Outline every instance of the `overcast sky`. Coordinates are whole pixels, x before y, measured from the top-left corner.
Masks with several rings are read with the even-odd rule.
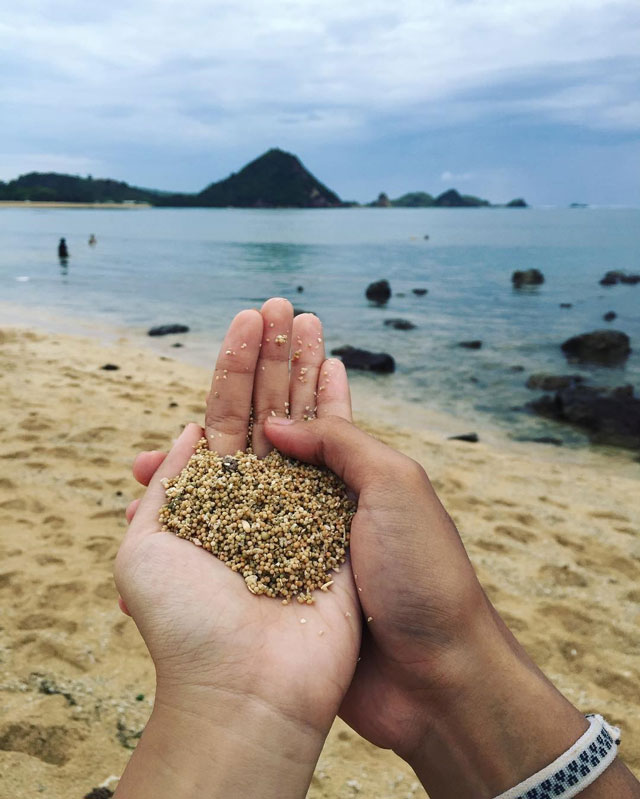
[[[382,190],[393,196],[416,189],[438,193],[453,186],[499,203],[521,195],[534,204],[596,203],[640,205],[640,2],[636,0],[363,0],[234,0],[112,0],[96,3],[85,0],[22,0],[4,4],[0,22],[0,180],[28,171],[49,170],[116,178],[147,187],[193,191],[224,177],[270,147],[278,146],[296,153],[310,170],[343,198],[369,201]]]

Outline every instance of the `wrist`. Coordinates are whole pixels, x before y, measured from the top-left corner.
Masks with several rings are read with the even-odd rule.
[[[552,762],[584,733],[588,725],[584,716],[551,684],[509,632],[494,610],[488,605],[490,612],[484,622],[472,628],[463,648],[449,654],[446,666],[448,675],[440,692],[431,692],[419,712],[421,734],[413,739],[410,749],[397,752],[413,767],[433,799],[454,796],[458,797],[491,798],[508,789]]]
[[[255,795],[265,799],[305,796],[327,732],[316,729],[293,717],[284,715],[281,710],[253,695],[220,690],[182,690],[179,695],[159,688],[153,712],[137,748],[123,776],[116,794],[118,798],[157,799],[179,796],[183,799],[196,799]]]

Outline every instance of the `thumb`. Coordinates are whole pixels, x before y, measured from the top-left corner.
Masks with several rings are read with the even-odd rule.
[[[327,467],[338,476],[357,494],[370,482],[384,476],[388,476],[394,462],[400,455],[389,447],[358,428],[350,422],[338,416],[330,416],[308,421],[295,420],[278,417],[268,417],[265,427],[266,434],[271,443],[284,454],[315,465]]]

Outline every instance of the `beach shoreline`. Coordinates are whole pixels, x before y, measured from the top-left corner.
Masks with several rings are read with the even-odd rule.
[[[202,420],[211,371],[142,348],[119,336],[110,341],[4,326],[0,335],[0,363],[5,401],[0,408],[0,508],[3,514],[0,589],[6,610],[0,659],[0,692],[7,711],[0,725],[0,770],[8,776],[0,787],[0,798],[31,796],[41,789],[52,799],[84,794],[122,770],[153,705],[153,668],[133,622],[119,613],[111,569],[124,528],[124,508],[141,491],[130,475],[131,460],[140,449],[167,449],[186,422]],[[553,448],[529,445],[520,450],[445,440],[435,427],[405,428],[381,406],[375,416],[375,397],[365,406],[355,394],[357,419],[366,429],[421,462],[456,523],[485,589],[516,635],[559,688],[585,712],[598,711],[623,729],[622,755],[634,771],[640,775],[640,643],[637,638],[640,598],[640,476],[611,458],[584,453],[569,458]],[[353,796],[349,781],[356,780],[364,797],[424,796],[409,768],[391,753],[375,749],[338,721],[326,744],[309,793],[310,799]]]
[[[124,202],[120,203],[114,202],[93,203],[77,202],[45,201],[30,201],[0,200],[0,208],[37,209],[94,209],[98,210],[105,209],[111,210],[116,209],[128,210],[135,209],[146,209],[154,207],[150,203],[142,202]]]
[[[374,428],[403,428],[418,434],[425,429],[441,436],[443,443],[451,436],[476,432],[481,442],[495,448],[545,461],[587,463],[600,468],[610,468],[633,477],[639,473],[637,451],[624,448],[591,444],[585,439],[584,443],[558,446],[542,442],[524,441],[512,436],[510,428],[494,419],[487,413],[470,415],[444,411],[430,403],[427,390],[424,403],[406,400],[399,391],[392,390],[375,374],[350,372],[351,391],[356,418],[359,414]],[[61,334],[76,337],[88,337],[102,345],[122,344],[204,370],[212,371],[223,334],[208,336],[194,331],[184,334],[150,337],[146,327],[132,327],[98,318],[92,319],[60,314],[48,308],[30,308],[0,301],[0,317],[6,324],[19,329],[27,328],[43,334]],[[567,426],[557,424],[558,436],[567,432]]]

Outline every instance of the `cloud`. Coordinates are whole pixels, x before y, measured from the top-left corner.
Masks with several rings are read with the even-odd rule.
[[[440,176],[440,180],[445,183],[458,182],[466,182],[473,179],[476,176],[470,172],[454,173],[448,170],[443,172]]]
[[[61,160],[86,157],[126,167],[127,152],[168,152],[187,159],[190,153],[210,151],[255,154],[267,146],[350,146],[384,137],[412,136],[474,124],[547,123],[624,136],[640,132],[640,51],[640,6],[636,0],[457,0],[407,0],[395,6],[381,0],[345,4],[343,0],[239,0],[230,3],[207,0],[119,0],[98,4],[74,0],[22,0],[3,9],[0,30],[3,76],[0,99],[7,164],[10,152],[52,152]]]

